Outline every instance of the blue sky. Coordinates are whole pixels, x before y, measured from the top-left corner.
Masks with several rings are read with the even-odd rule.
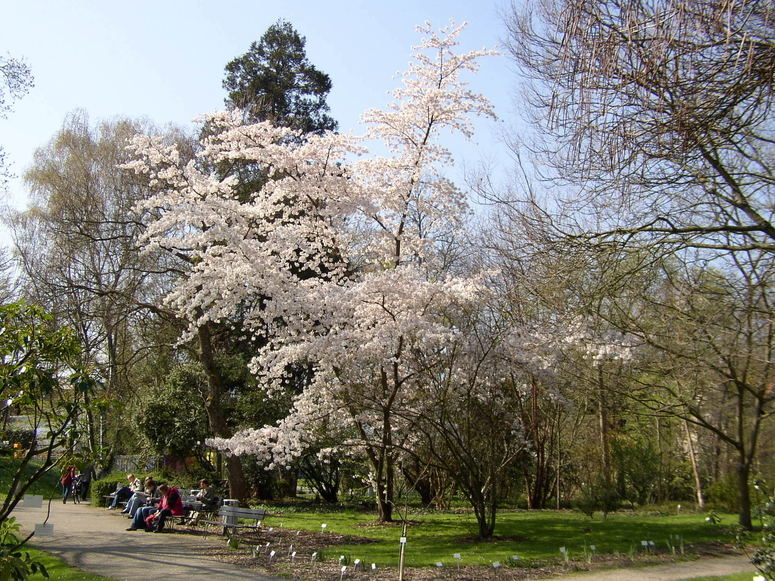
[[[169,123],[186,125],[201,114],[222,108],[225,94],[221,85],[225,63],[246,52],[271,24],[284,17],[307,39],[307,55],[311,62],[331,76],[334,85],[328,101],[342,131],[358,133],[358,117],[367,108],[385,106],[389,91],[398,85],[397,75],[407,67],[413,45],[419,40],[415,27],[428,19],[437,29],[453,20],[469,23],[461,42],[465,49],[496,47],[505,35],[501,14],[511,3],[501,0],[360,1],[352,0],[266,2],[261,0],[165,0],[118,2],[99,0],[0,0],[0,53],[25,60],[35,76],[35,88],[17,104],[6,120],[0,119],[0,140],[17,175],[30,164],[34,150],[46,144],[61,126],[67,113],[79,108],[87,111],[92,122],[117,116],[146,117],[161,125]],[[503,156],[499,135],[502,127],[510,122],[517,79],[506,56],[488,57],[471,86],[493,100],[502,121],[481,123],[474,144],[454,147],[460,168]],[[26,191],[20,179],[11,181],[4,201],[17,209],[26,206]]]

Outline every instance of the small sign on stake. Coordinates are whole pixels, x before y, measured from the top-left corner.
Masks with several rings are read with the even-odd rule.
[[[406,544],[407,542],[407,537],[403,536],[399,539],[400,544]]]
[[[317,552],[313,552],[311,555],[311,557],[310,562],[314,562],[316,559],[318,555],[318,553]]]
[[[439,568],[443,568],[443,563],[441,561],[437,561],[435,564],[436,567]]]
[[[39,523],[35,525],[35,535],[43,537],[48,536],[53,536],[54,532],[54,525],[49,523]]]
[[[43,499],[42,495],[24,495],[23,499],[23,503],[25,508],[41,508]]]

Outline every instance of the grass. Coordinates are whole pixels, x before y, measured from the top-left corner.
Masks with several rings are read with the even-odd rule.
[[[89,574],[79,570],[69,565],[64,561],[37,549],[25,546],[25,550],[36,560],[44,564],[49,575],[48,579],[51,581],[110,581],[110,578]],[[33,581],[43,581],[47,578],[40,574],[29,576],[28,580]]]
[[[45,474],[27,490],[27,494],[41,495],[45,498],[58,498],[61,493],[61,487],[59,483],[59,476],[56,466]],[[11,484],[11,480],[16,471],[18,461],[8,456],[0,456],[0,492],[4,496],[10,488]],[[37,469],[38,465],[28,465],[26,471],[26,475],[31,475]]]
[[[550,511],[504,511],[498,515],[495,540],[481,543],[475,539],[477,531],[475,518],[469,513],[435,513],[409,515],[412,521],[407,532],[407,565],[412,566],[431,566],[439,561],[446,566],[456,565],[453,554],[460,553],[463,564],[488,565],[495,561],[511,564],[516,556],[523,567],[546,560],[558,561],[564,558],[559,547],[565,547],[569,559],[574,561],[593,559],[595,554],[635,554],[652,551],[680,553],[680,544],[675,537],[681,537],[688,553],[691,544],[718,542],[722,533],[719,527],[708,525],[701,514],[684,514],[668,516],[647,516],[631,514],[610,515],[606,520],[591,519],[574,512]],[[315,531],[322,531],[321,525],[326,524],[325,532],[369,538],[372,542],[365,544],[346,544],[327,551],[328,558],[334,552],[386,566],[397,566],[401,526],[373,526],[374,515],[352,511],[325,513],[279,513],[270,509],[271,516],[264,525]],[[724,515],[720,526],[731,526],[735,520],[735,515]],[[653,541],[654,548],[644,548],[641,541]]]

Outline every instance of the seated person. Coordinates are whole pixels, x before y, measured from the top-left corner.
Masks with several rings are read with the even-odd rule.
[[[148,504],[152,504],[152,499],[158,499],[160,494],[153,478],[147,477],[144,482],[144,491],[137,491],[128,502],[121,514],[128,514],[130,518],[134,517],[135,513],[139,508]]]
[[[209,481],[203,478],[200,482],[200,490],[195,496],[196,499],[202,503],[202,511],[211,511],[217,508],[218,498],[216,497],[214,489],[210,487]]]
[[[142,482],[133,474],[127,474],[128,485],[118,488],[114,494],[112,502],[106,509],[111,510],[116,509],[119,502],[122,502],[130,499],[134,493],[141,490]]]
[[[142,507],[137,510],[130,526],[126,531],[134,531],[140,529],[156,532],[161,532],[164,527],[165,519],[169,516],[182,516],[184,512],[182,499],[177,488],[163,484],[158,487],[161,495],[161,500],[158,507],[148,506]]]

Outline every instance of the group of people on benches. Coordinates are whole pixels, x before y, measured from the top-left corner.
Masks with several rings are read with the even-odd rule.
[[[121,512],[133,520],[127,531],[145,530],[155,532],[163,532],[166,520],[171,516],[185,516],[184,504],[178,488],[164,484],[157,485],[150,477],[146,478],[141,489],[140,481],[131,473],[127,478],[130,483],[116,492],[114,499],[108,509],[117,509],[119,496],[127,499],[127,493],[131,495],[125,507]],[[211,488],[208,480],[202,479],[200,483],[200,488],[195,495],[195,499],[202,504],[202,510],[213,510],[217,501],[214,490]]]

